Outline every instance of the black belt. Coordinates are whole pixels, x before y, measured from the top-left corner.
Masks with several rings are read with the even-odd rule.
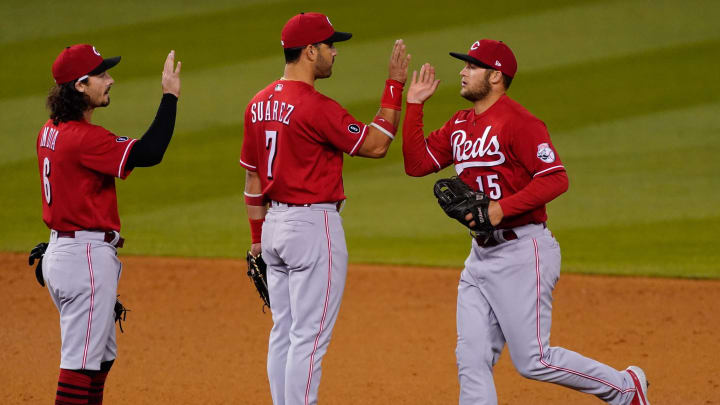
[[[476,241],[479,247],[493,247],[498,245],[504,242],[518,239],[517,234],[512,230],[502,230],[502,238],[505,240],[497,240],[492,234],[485,242],[478,238],[475,238]],[[541,222],[543,223],[538,224],[543,226],[543,228],[547,228],[546,222]]]
[[[485,241],[480,240],[482,239],[476,238],[477,246],[484,247],[493,247],[498,245],[506,241],[514,240],[519,239],[517,235],[514,231],[510,230],[506,230],[502,232],[503,241],[498,240],[492,235]]]
[[[75,238],[75,231],[57,231],[57,238]],[[115,240],[116,234],[112,231],[106,231],[104,234],[104,241],[107,243],[111,243]],[[114,246],[121,249],[124,245],[124,237],[119,237],[118,241]]]
[[[285,203],[277,202],[276,200],[276,203],[284,204],[288,206],[289,207],[310,207],[314,204],[335,204],[337,210],[339,211],[342,206],[343,200],[335,202],[319,203],[311,203],[301,204]]]

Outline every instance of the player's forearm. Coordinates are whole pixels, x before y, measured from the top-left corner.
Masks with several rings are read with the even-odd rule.
[[[426,143],[423,130],[423,105],[408,103],[406,109],[406,114],[402,129],[402,146],[404,165],[406,174],[416,177],[420,177],[435,172],[437,168],[428,153],[426,147]]]
[[[267,210],[262,192],[262,185],[258,173],[247,170],[244,193],[244,199],[249,222],[252,244],[259,244],[261,239],[262,227]]]
[[[535,209],[548,203],[566,191],[569,186],[569,182],[568,177],[565,171],[561,170],[547,175],[534,178],[528,185],[518,192],[506,198],[500,200],[499,202],[504,217],[509,217],[521,214]]]
[[[381,158],[385,156],[391,144],[395,137],[399,123],[401,114],[403,84],[395,80],[388,79],[381,100],[381,107],[372,122],[368,126],[368,133],[363,143],[358,151],[359,156],[374,158]]]
[[[176,116],[177,102],[178,98],[172,94],[166,93],[163,96],[155,118],[146,132],[133,146],[130,152],[126,166],[126,171],[136,167],[147,167],[155,165],[161,162],[165,152],[173,135]]]

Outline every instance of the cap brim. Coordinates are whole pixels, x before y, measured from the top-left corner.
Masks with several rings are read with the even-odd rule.
[[[323,42],[338,42],[345,41],[349,40],[352,36],[352,34],[350,33],[344,32],[340,32],[336,31],[332,36],[325,41]]]
[[[116,65],[120,62],[121,58],[120,56],[104,59],[103,60],[100,65],[87,74],[91,76],[100,74]]]
[[[449,52],[450,56],[454,57],[461,60],[471,63],[483,68],[496,70],[498,70],[493,67],[482,62],[475,58],[474,58],[467,54],[456,53],[454,52]]]

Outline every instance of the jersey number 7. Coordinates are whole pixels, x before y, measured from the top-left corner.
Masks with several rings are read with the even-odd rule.
[[[269,149],[268,161],[267,172],[267,178],[272,180],[273,176],[272,170],[277,151],[277,139],[278,131],[266,130],[265,133],[266,137],[265,144],[266,149]]]

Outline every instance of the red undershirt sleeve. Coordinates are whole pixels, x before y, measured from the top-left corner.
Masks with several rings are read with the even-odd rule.
[[[532,210],[548,203],[566,191],[569,186],[569,180],[566,171],[562,170],[552,172],[546,175],[533,178],[529,184],[517,193],[510,196],[499,201],[504,217],[509,217],[521,214]]]
[[[449,148],[444,148],[438,146],[447,144],[442,139],[446,138],[447,124],[438,130],[432,132],[426,141],[423,130],[423,104],[406,103],[406,113],[402,128],[402,147],[405,171],[409,175],[415,177],[420,177],[438,171],[452,163],[452,154]]]

